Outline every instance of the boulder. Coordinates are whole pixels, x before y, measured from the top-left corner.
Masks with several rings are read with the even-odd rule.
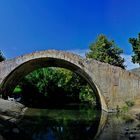
[[[22,114],[23,116],[23,110],[25,110],[25,106],[20,103],[14,101],[10,101],[2,99],[0,99],[0,119],[8,120],[12,120],[10,121],[15,120],[15,122],[17,118],[18,119]]]

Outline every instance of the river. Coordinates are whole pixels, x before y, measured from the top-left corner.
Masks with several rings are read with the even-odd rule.
[[[92,109],[44,109],[30,108],[28,109],[27,109],[23,117],[18,123],[7,126],[0,122],[0,139],[5,140],[23,140],[21,139],[28,140],[96,140],[94,139],[101,140],[123,140],[134,139],[139,140],[140,138],[140,123],[139,118],[135,118],[131,115],[125,114],[107,114],[107,113]]]

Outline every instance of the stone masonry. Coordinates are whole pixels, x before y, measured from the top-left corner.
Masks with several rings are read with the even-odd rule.
[[[99,62],[92,59],[86,59],[72,53],[61,51],[52,50],[49,50],[45,51],[35,52],[33,53],[24,55],[19,57],[4,61],[0,63],[0,91],[3,95],[5,98],[12,91],[19,81],[19,80],[30,72],[38,68],[54,66],[55,67],[61,67],[69,69],[77,73],[87,80],[87,81],[90,85],[94,91],[100,104],[102,109],[108,112],[109,111],[115,110],[116,108],[124,106],[126,101],[133,101],[137,98],[140,98],[140,78],[137,74],[136,76],[135,74],[117,67],[104,63]]]

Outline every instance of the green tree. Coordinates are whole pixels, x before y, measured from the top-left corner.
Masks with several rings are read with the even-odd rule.
[[[5,58],[0,50],[0,62],[4,60],[5,60]]]
[[[124,69],[125,69],[124,60],[125,59],[121,57],[121,55],[123,52],[123,50],[118,47],[115,43],[114,40],[108,40],[108,39],[105,35],[101,34],[102,35],[99,35],[95,41],[89,46],[90,50],[86,55],[87,58],[92,58],[99,61],[106,63],[108,63],[112,65],[120,67]]]
[[[68,102],[77,103],[81,102],[80,103],[84,101],[88,102],[92,105],[95,101],[95,98],[93,90],[90,87],[84,79],[77,74],[69,70],[62,68],[48,67],[50,68],[42,68],[34,71],[29,74],[22,79],[17,87],[15,89],[17,90],[14,90],[13,95],[14,95],[16,91],[19,91],[23,93],[21,93],[23,96],[23,100],[28,102],[31,99],[39,101],[39,97],[41,101],[43,99],[41,98],[48,100],[48,104],[49,102],[54,103],[52,102],[59,103],[66,103],[64,102],[70,103]],[[26,93],[31,92],[28,94]]]
[[[138,63],[140,66],[140,32],[138,35],[138,38],[129,38],[129,42],[132,46],[133,52],[134,54],[132,56],[132,62],[134,63]]]

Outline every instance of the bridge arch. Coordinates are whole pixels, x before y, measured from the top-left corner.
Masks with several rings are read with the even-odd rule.
[[[59,67],[68,69],[76,73],[85,79],[87,82],[91,87],[96,95],[97,101],[100,105],[101,109],[107,111],[107,108],[103,95],[102,95],[100,90],[93,78],[89,73],[91,73],[88,68],[87,66],[87,62],[81,57],[77,55],[70,53],[61,51],[49,50],[50,51],[45,51],[37,52],[21,56],[10,60],[6,62],[8,66],[9,65],[10,66],[2,80],[1,85],[1,90],[3,97],[5,97],[14,90],[15,87],[21,79],[21,78],[25,76],[34,70],[45,67]]]

